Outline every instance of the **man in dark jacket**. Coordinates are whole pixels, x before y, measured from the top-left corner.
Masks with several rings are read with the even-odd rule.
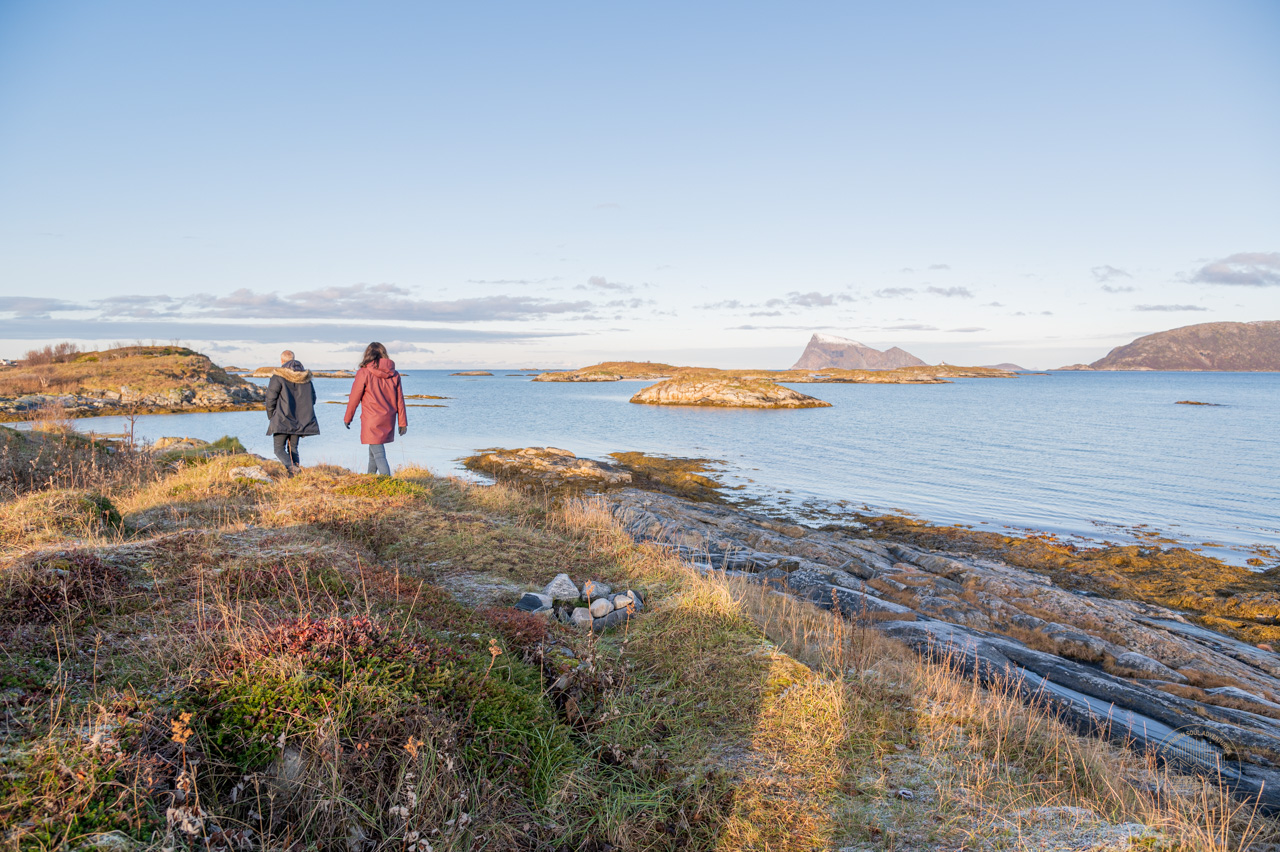
[[[300,437],[320,434],[314,408],[316,395],[312,382],[312,374],[295,358],[293,351],[285,350],[281,355],[281,368],[274,369],[265,396],[265,406],[269,419],[267,434],[274,436],[274,451],[291,477],[299,470],[298,444]]]

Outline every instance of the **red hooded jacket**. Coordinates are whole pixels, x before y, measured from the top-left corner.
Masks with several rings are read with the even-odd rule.
[[[381,359],[361,368],[357,372],[350,394],[344,418],[344,424],[351,424],[357,407],[361,407],[361,444],[383,444],[393,442],[397,417],[401,427],[407,427],[407,418],[400,373],[396,371],[394,363],[391,359]]]

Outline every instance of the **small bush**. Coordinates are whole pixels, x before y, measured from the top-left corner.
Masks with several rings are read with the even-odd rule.
[[[21,567],[12,567],[6,572],[4,584],[0,584],[0,624],[46,623],[64,621],[75,624],[108,607],[124,595],[128,587],[127,579],[121,570],[86,552],[69,552]]]

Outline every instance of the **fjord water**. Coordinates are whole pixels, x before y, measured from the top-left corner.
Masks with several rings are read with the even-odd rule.
[[[894,510],[941,522],[1035,529],[1102,540],[1128,541],[1127,529],[1143,525],[1190,544],[1213,543],[1237,549],[1231,555],[1216,547],[1211,551],[1240,563],[1252,546],[1280,547],[1280,373],[1060,373],[926,385],[795,385],[796,389],[832,402],[832,408],[784,411],[645,406],[627,402],[647,382],[587,383],[531,383],[526,376],[456,377],[441,371],[411,371],[405,375],[405,393],[447,396],[448,400],[409,400],[443,407],[409,407],[410,432],[387,449],[391,465],[423,464],[438,472],[457,473],[457,459],[486,447],[555,446],[602,460],[610,452],[632,450],[720,460],[728,484],[743,486],[742,493],[794,511],[855,509]],[[139,417],[137,437],[191,436],[210,440],[236,434],[251,452],[272,456],[263,412]],[[355,430],[343,429],[341,404],[319,404],[320,436],[301,441],[303,465],[328,462],[364,471],[367,457]],[[350,379],[316,379],[320,402],[344,402]],[[121,432],[122,418],[81,420],[81,429]],[[1179,400],[1208,401],[1216,406],[1176,405]]]

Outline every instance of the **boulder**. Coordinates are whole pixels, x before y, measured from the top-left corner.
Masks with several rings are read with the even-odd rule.
[[[573,601],[581,598],[581,592],[566,573],[560,573],[543,589],[541,594],[549,597],[554,601]]]
[[[520,600],[514,607],[519,610],[531,613],[539,613],[549,611],[553,608],[553,601],[551,597],[543,594],[529,592],[524,594]]]
[[[592,626],[594,620],[589,609],[585,607],[576,607],[570,616],[570,623],[574,626],[580,628],[587,628]]]
[[[232,468],[229,472],[230,479],[245,479],[267,483],[273,482],[271,478],[263,468],[259,465]]]
[[[614,610],[604,616],[594,619],[591,628],[593,632],[599,632],[606,629],[624,624],[628,621],[632,615],[625,610]]]
[[[589,603],[589,611],[593,617],[598,618],[605,616],[614,610],[614,606],[608,599],[598,598]]]
[[[598,581],[588,580],[583,584],[582,591],[583,598],[590,599],[609,597],[613,589],[607,584]]]

